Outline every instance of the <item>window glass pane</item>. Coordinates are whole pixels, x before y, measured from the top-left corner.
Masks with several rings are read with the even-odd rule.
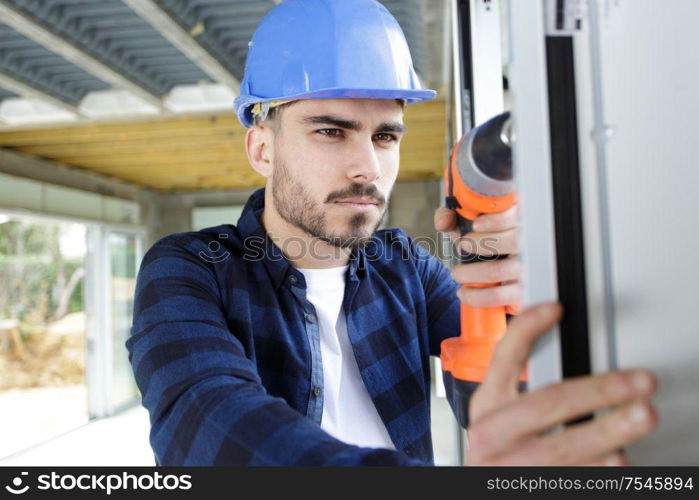
[[[134,380],[125,345],[131,327],[135,287],[136,267],[136,254],[137,242],[134,236],[116,233],[111,233],[109,237],[109,244],[111,260],[111,271],[112,329],[112,372],[111,405],[113,409],[118,410],[122,406],[131,402],[138,397],[138,391]]]
[[[192,221],[191,219],[192,230],[197,231],[209,227],[218,226],[224,224],[231,224],[236,225],[244,207],[243,205],[232,205],[230,206],[202,207],[193,208],[191,213]]]

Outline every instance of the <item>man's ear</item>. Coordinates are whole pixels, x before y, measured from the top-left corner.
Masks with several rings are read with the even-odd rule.
[[[265,177],[270,177],[273,170],[273,145],[274,135],[271,129],[262,125],[253,125],[247,131],[245,139],[245,147],[248,160],[253,169]]]

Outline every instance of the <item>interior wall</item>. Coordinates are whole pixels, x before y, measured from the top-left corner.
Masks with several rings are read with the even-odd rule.
[[[6,150],[0,150],[0,172],[30,179],[134,201],[140,203],[142,224],[147,230],[146,249],[160,238],[169,234],[191,230],[191,211],[193,207],[239,205],[245,204],[253,189],[219,192],[162,194],[127,183],[46,160]],[[385,226],[403,228],[413,238],[430,238],[437,242],[437,233],[433,227],[433,217],[435,209],[443,203],[439,180],[397,182],[393,187]]]
[[[0,148],[0,173],[37,181],[57,186],[61,186],[121,199],[137,202],[140,208],[141,225],[147,229],[146,245],[152,240],[152,235],[159,233],[158,206],[159,202],[158,195],[149,190],[128,183],[45,159]]]
[[[434,228],[434,211],[443,204],[443,194],[440,189],[440,180],[428,180],[423,181],[399,182],[395,184],[390,198],[389,217],[386,226],[391,227],[398,227],[403,229],[413,238],[418,238],[427,242],[428,240],[438,241],[438,234]]]

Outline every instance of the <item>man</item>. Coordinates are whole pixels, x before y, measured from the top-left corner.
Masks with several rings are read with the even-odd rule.
[[[402,32],[390,14],[375,0],[288,0],[269,12],[253,36],[236,112],[248,131],[244,141],[250,165],[267,179],[266,187],[252,194],[238,223],[161,239],[145,256],[138,278],[132,335],[127,343],[134,372],[151,417],[151,443],[159,465],[432,465],[429,417],[429,355],[438,355],[442,339],[459,334],[459,298],[473,305],[520,305],[516,259],[456,266],[452,273],[398,229],[377,230],[398,173],[404,104],[434,97],[434,92],[420,88]],[[553,303],[529,309],[515,319],[497,349],[488,376],[470,402],[469,457],[470,464],[624,464],[618,449],[648,433],[656,423],[648,398],[654,393],[654,378],[646,372],[615,373],[569,381],[522,395],[516,391],[518,376],[535,340],[559,319],[560,309]],[[470,242],[493,238],[499,252],[517,254],[515,211],[478,218]],[[439,209],[434,225],[458,242],[452,211]],[[611,408],[604,417],[553,433],[547,431],[576,417]],[[489,290],[459,290],[459,283],[506,283]]]

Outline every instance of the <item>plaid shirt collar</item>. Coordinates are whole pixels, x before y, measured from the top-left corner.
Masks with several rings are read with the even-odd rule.
[[[253,193],[248,200],[238,221],[237,225],[245,246],[246,254],[261,257],[271,277],[275,290],[277,290],[289,272],[300,275],[300,272],[294,269],[281,250],[272,240],[266,232],[262,224],[261,219],[264,207],[265,195],[265,188],[260,188]],[[367,261],[364,249],[353,249],[350,255],[348,274],[350,280],[357,281],[365,277]],[[260,248],[264,249],[260,256]]]

